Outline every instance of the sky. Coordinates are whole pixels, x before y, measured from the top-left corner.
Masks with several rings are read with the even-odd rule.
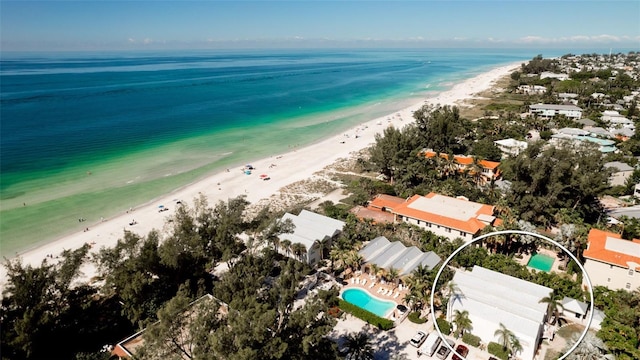
[[[177,1],[116,1],[106,0],[60,1],[0,0],[0,50],[5,51],[33,51],[242,48],[389,47],[490,47],[627,48],[640,50],[640,0],[589,1],[581,0],[540,1],[536,0],[466,1],[397,0],[393,1],[332,1],[320,0],[274,1],[270,0],[254,1]]]

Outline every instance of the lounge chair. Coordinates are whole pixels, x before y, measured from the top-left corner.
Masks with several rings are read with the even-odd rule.
[[[366,285],[367,280],[365,279],[363,279],[361,283],[362,286]]]
[[[375,285],[376,284],[375,281],[372,281],[370,285],[369,284],[369,288],[373,288]]]
[[[397,290],[395,294],[393,297],[395,299],[396,297],[397,299],[400,294]]]
[[[377,290],[377,293],[381,293],[384,289],[381,287]]]
[[[355,282],[355,278],[351,278],[351,284],[354,284]]]

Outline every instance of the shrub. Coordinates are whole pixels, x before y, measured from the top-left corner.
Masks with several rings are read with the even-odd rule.
[[[451,331],[451,326],[449,322],[442,318],[438,318],[437,317],[436,322],[441,332],[445,335],[449,335]]]
[[[372,313],[357,306],[347,302],[339,298],[339,306],[342,310],[351,314],[354,316],[359,318],[366,322],[375,326],[382,330],[388,330],[392,328],[394,324],[391,320],[380,317]]]
[[[420,312],[416,311],[413,311],[415,312],[411,312],[408,316],[408,319],[412,322],[418,324],[422,324],[428,321],[425,319],[420,318]]]
[[[470,345],[474,347],[479,347],[480,343],[480,338],[470,333],[465,333],[464,335],[463,333],[462,340],[463,342]]]
[[[503,348],[503,346],[499,344],[494,342],[490,342],[487,347],[487,351],[491,354],[503,360],[508,360],[508,355],[507,351]]]

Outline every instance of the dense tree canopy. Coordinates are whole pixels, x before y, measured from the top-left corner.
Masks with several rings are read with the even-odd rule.
[[[560,212],[565,211],[589,222],[596,222],[601,213],[601,209],[598,198],[608,186],[609,171],[603,167],[603,159],[597,148],[581,145],[574,148],[566,144],[562,147],[543,147],[541,142],[530,146],[518,156],[503,163],[504,177],[512,182],[511,189],[508,195],[509,202],[522,219],[541,225],[548,226],[559,222],[556,217]]]

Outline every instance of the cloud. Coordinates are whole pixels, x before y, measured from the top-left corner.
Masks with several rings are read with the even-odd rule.
[[[524,43],[539,44],[551,44],[574,43],[604,43],[633,41],[635,38],[628,36],[619,36],[604,34],[599,35],[576,35],[564,37],[548,38],[532,35],[523,37],[517,41]],[[636,40],[640,37],[636,37]]]

